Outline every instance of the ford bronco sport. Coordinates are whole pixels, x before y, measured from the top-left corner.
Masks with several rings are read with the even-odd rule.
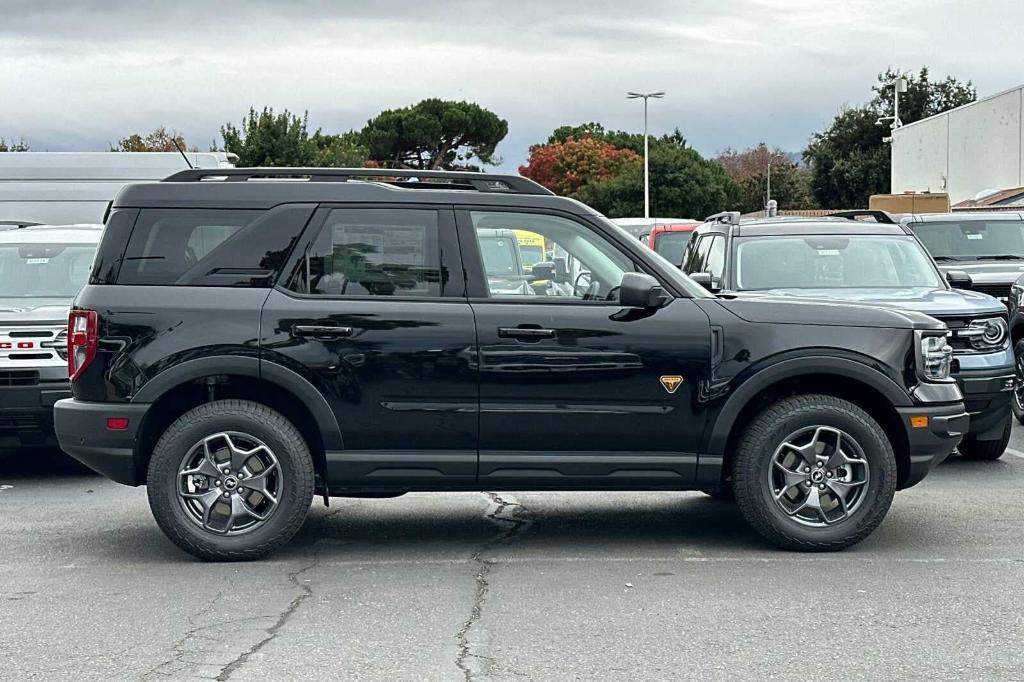
[[[834,550],[859,542],[883,520],[896,490],[914,485],[952,451],[969,424],[960,392],[949,373],[952,356],[945,325],[919,312],[768,298],[756,301],[718,299],[594,211],[519,176],[363,169],[223,169],[183,171],[160,183],[126,187],[115,200],[88,284],[78,296],[69,318],[69,360],[73,397],[56,404],[57,433],[65,451],[118,483],[146,486],[158,526],[182,549],[207,560],[262,557],[289,540],[303,522],[314,496],[397,496],[409,491],[511,490],[730,490],[751,526],[778,546],[806,550]],[[501,229],[529,230],[549,243],[553,261],[532,265],[532,292],[490,287],[479,239]]]

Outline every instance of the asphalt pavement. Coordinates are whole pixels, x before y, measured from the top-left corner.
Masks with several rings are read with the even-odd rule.
[[[775,551],[749,530],[732,504],[713,501],[697,493],[579,493],[413,494],[394,499],[318,501],[294,542],[267,561],[243,564],[207,564],[192,559],[165,539],[150,516],[144,489],[119,486],[68,464],[58,454],[15,457],[0,463],[0,679],[153,680],[188,679],[518,680],[677,679],[1024,679],[1024,429],[1016,426],[1010,452],[994,463],[949,460],[915,488],[898,494],[888,518],[868,541],[839,554],[812,555]]]

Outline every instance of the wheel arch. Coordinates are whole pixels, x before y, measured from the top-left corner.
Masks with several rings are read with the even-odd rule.
[[[720,482],[728,478],[732,463],[732,457],[746,423],[769,404],[789,395],[813,393],[824,394],[847,400],[864,410],[878,422],[892,444],[897,463],[899,486],[910,472],[909,441],[896,408],[913,405],[908,393],[889,377],[857,361],[843,358],[817,357],[785,360],[760,370],[740,385],[718,413],[707,437],[699,468],[702,481]]]

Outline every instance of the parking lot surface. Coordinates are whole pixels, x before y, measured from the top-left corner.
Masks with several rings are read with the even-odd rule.
[[[186,555],[165,539],[150,516],[145,490],[122,487],[62,462],[57,454],[34,462],[19,456],[0,464],[0,679],[348,679],[431,680],[917,678],[1024,679],[1024,428],[1016,428],[1009,453],[996,463],[949,460],[913,490],[899,493],[883,526],[859,546],[838,554],[808,555],[773,550],[748,529],[734,506],[693,493],[576,493],[414,494],[391,500],[333,499],[328,509],[318,500],[301,532],[285,550],[260,563],[205,565]]]

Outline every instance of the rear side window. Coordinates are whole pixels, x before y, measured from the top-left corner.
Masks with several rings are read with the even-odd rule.
[[[120,285],[144,285],[270,287],[312,212],[313,206],[296,205],[263,210],[195,209],[142,209],[127,245],[117,280]]]
[[[442,295],[442,275],[437,211],[427,209],[368,209],[340,208],[330,210],[320,231],[290,279],[289,288],[299,293],[335,297],[357,296],[438,297]]]

